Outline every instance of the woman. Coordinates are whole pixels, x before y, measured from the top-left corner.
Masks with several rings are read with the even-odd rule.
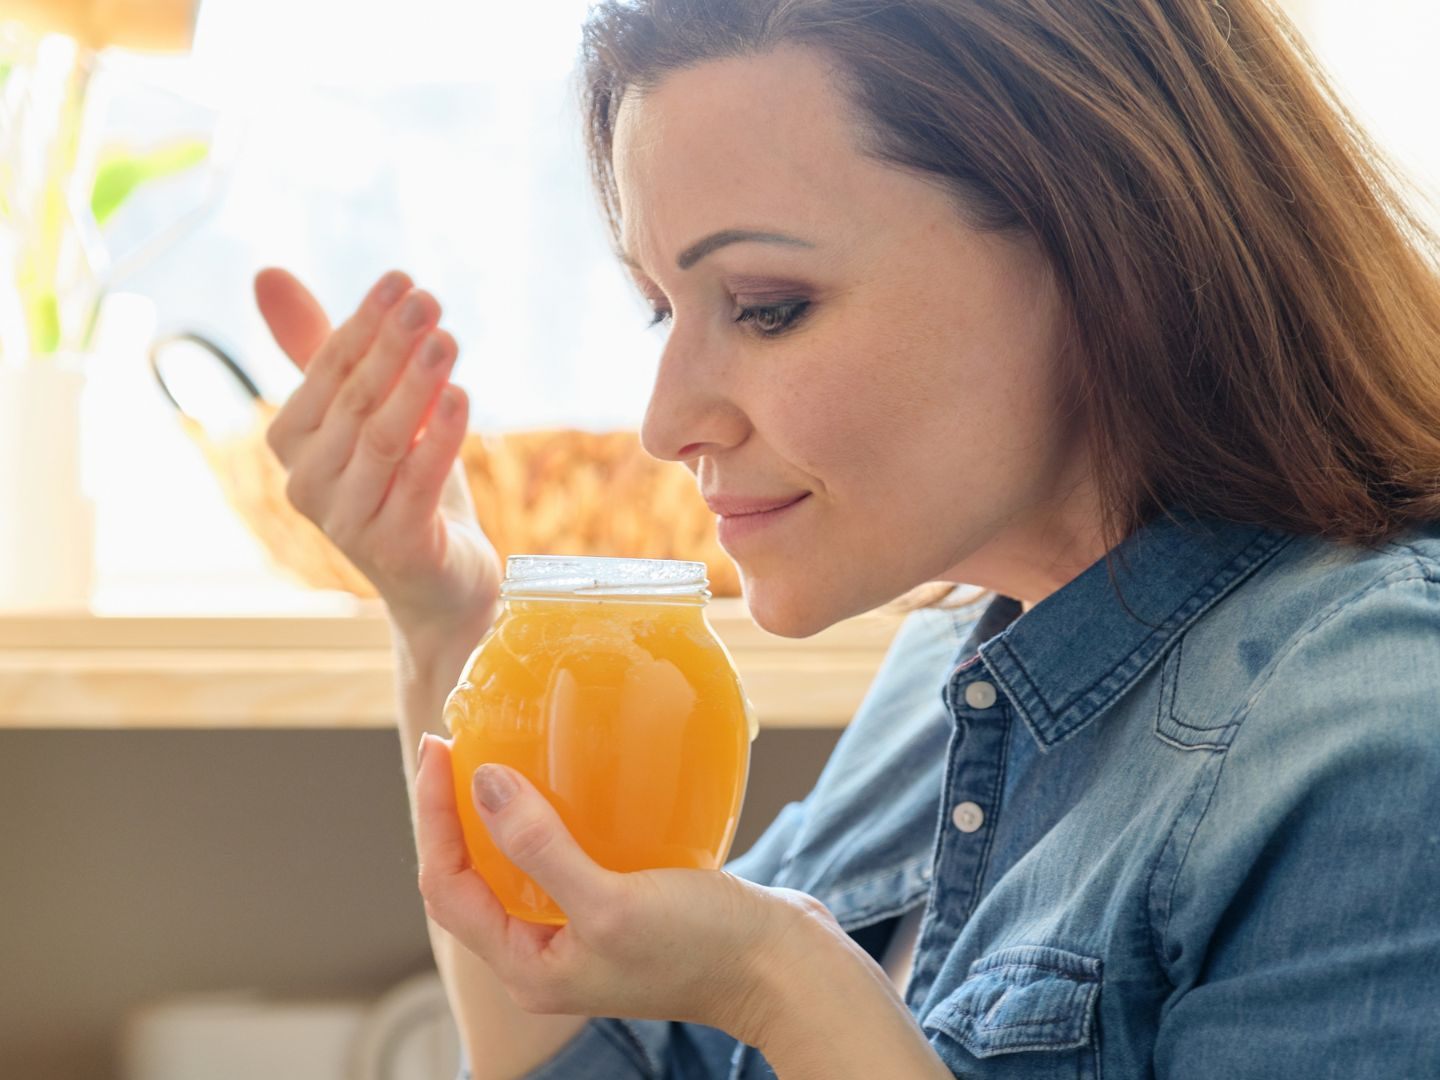
[[[462,853],[443,740],[427,733],[413,789],[424,894],[435,951],[476,1077],[1180,1077],[1440,1076],[1440,830],[1440,291],[1433,239],[1406,208],[1278,15],[1256,0],[611,0],[589,16],[583,70],[591,162],[621,256],[669,332],[642,432],[649,453],[687,464],[720,516],[786,505],[730,543],[754,618],[773,632],[802,637],[931,582],[975,583],[996,594],[982,609],[927,608],[911,614],[816,787],[723,874],[687,870],[617,875],[590,862],[527,780],[502,768],[477,771],[475,800],[497,841],[572,917],[561,931],[508,920]],[[465,398],[446,380],[457,353],[432,298],[392,272],[333,334],[310,295],[283,271],[266,271],[256,291],[277,338],[308,374],[270,432],[296,501],[375,582],[389,603],[401,664],[406,761],[493,613],[499,570],[450,470],[465,427]]]

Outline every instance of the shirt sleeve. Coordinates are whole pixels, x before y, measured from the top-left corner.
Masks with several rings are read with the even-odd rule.
[[[1440,584],[1418,569],[1410,576],[1385,582],[1317,617],[1310,630],[1279,657],[1224,754],[1217,756],[1218,779],[1192,835],[1175,837],[1188,851],[1173,883],[1156,892],[1151,905],[1169,909],[1156,934],[1160,961],[1175,989],[1159,1023],[1153,1064],[1159,1080],[1440,1077],[1440,785]]]
[[[734,1038],[722,1031],[701,1025],[670,1021],[593,1018],[554,1057],[526,1075],[525,1080],[722,1080],[729,1074],[733,1057],[741,1048]],[[776,878],[785,855],[804,821],[807,799],[785,805],[759,839],[744,854],[726,864],[727,871],[760,884],[769,884]],[[462,1058],[459,1080],[471,1080],[470,1064]]]

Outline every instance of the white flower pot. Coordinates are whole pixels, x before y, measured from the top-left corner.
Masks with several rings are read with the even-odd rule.
[[[20,367],[0,368],[0,612],[88,611],[94,575],[94,509],[82,486],[80,409],[85,376],[75,358],[54,357]]]

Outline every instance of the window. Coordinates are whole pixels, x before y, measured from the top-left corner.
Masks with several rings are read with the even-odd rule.
[[[653,375],[660,338],[645,330],[649,312],[615,260],[585,170],[573,71],[586,4],[573,0],[507,6],[436,0],[404,5],[317,0],[203,0],[192,55],[181,58],[115,53],[106,56],[107,136],[126,135],[142,142],[194,129],[219,139],[220,198],[198,223],[119,287],[153,300],[160,330],[198,329],[233,349],[270,399],[281,402],[299,380],[254,309],[250,280],[263,265],[284,265],[311,286],[334,320],[345,317],[381,272],[396,265],[437,296],[462,350],[454,378],[471,394],[471,428],[490,431],[561,425],[598,429],[638,426]],[[98,610],[121,610],[158,603],[312,603],[273,580],[253,544],[218,497],[198,455],[174,427],[133,354],[110,370],[95,364],[89,413],[91,486],[100,505]],[[108,234],[118,250],[132,250],[204,198],[206,180],[197,174],[156,184],[117,213]],[[116,331],[123,338],[145,337],[145,311],[130,307],[138,323]]]

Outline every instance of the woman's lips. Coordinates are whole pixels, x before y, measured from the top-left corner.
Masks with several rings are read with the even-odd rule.
[[[797,509],[807,500],[810,493],[806,492],[787,501],[763,500],[748,500],[748,513],[734,509],[745,504],[742,500],[706,499],[718,515],[717,532],[720,543],[728,549],[735,543],[752,536],[794,515]]]

